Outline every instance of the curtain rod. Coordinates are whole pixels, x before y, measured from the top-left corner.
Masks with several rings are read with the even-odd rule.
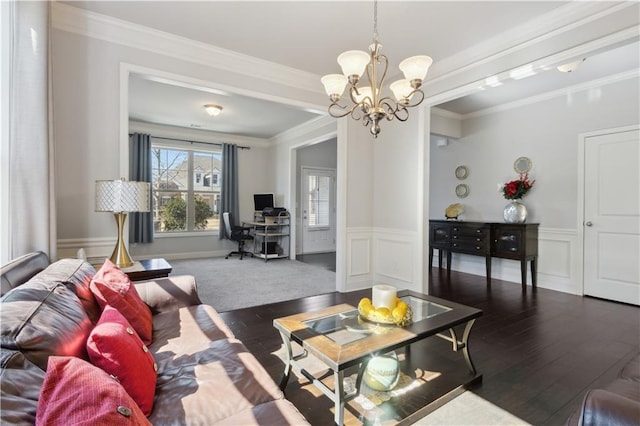
[[[210,142],[195,141],[186,139],[170,138],[165,137],[161,137],[150,135],[151,138],[168,140],[184,142],[193,143],[191,144],[196,143],[210,145],[222,146],[223,144],[222,143]],[[249,150],[252,149],[248,146],[235,145],[240,149],[245,149]],[[129,137],[130,136],[134,135],[131,133],[129,133]]]

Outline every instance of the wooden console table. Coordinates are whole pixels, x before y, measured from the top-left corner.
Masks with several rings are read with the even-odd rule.
[[[521,264],[521,276],[522,288],[526,291],[527,273],[526,262],[531,261],[532,288],[537,286],[538,224],[516,224],[484,222],[472,222],[444,220],[429,220],[429,268],[432,268],[434,248],[439,250],[439,267],[442,267],[443,252],[447,253],[447,273],[450,274],[452,253],[459,253],[485,257],[487,285],[491,285],[491,257],[518,260]]]

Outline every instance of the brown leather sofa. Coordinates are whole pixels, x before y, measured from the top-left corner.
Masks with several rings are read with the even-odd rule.
[[[153,410],[148,419],[155,425],[260,425],[309,424],[296,408],[290,403],[257,360],[233,334],[212,306],[202,304],[198,296],[194,278],[190,276],[177,276],[136,284],[136,289],[153,312],[153,342],[148,346],[158,366],[156,393]],[[33,424],[48,357],[52,355],[84,356],[84,343],[99,314],[88,285],[96,270],[88,263],[77,259],[63,259],[50,265],[45,254],[33,252],[2,267],[2,297],[0,301],[1,348],[0,353],[0,380],[1,396],[0,424]]]
[[[605,425],[628,426],[640,424],[640,354],[638,354],[620,372],[617,379],[600,389],[592,389],[587,392],[579,409],[574,412],[567,422],[568,426],[598,426]]]

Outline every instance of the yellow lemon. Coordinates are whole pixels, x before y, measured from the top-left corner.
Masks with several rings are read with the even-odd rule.
[[[362,311],[365,306],[369,307],[370,308],[372,307],[372,303],[370,299],[368,298],[362,298],[359,303],[358,306],[359,310],[361,310]]]
[[[371,313],[373,311],[373,307],[370,305],[364,305],[361,307],[359,307],[359,311],[363,316],[368,317]]]
[[[377,315],[383,318],[383,319],[387,319],[391,317],[391,312],[388,308],[384,307],[378,307],[380,308],[376,308],[375,311],[376,315]]]
[[[396,322],[400,322],[405,317],[406,313],[406,309],[403,309],[399,307],[395,307],[392,312],[393,320]]]
[[[407,312],[408,306],[405,302],[401,301],[399,301],[396,305],[396,307],[392,310],[392,314],[394,321],[399,322],[405,317]]]

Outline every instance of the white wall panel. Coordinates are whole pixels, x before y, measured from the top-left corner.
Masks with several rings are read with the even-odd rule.
[[[363,288],[371,287],[373,283],[372,258],[373,237],[371,228],[348,228],[346,234],[346,275],[345,291],[350,291]]]
[[[415,264],[416,256],[416,234],[394,230],[384,229],[376,229],[375,234],[375,282],[393,285],[399,289],[409,289],[420,291],[422,286],[420,282],[416,282],[417,277]]]

